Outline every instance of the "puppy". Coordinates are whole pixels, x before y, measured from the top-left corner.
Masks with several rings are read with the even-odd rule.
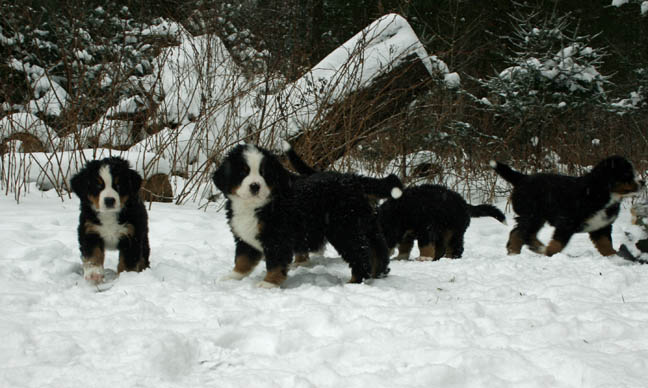
[[[89,161],[70,181],[72,191],[80,198],[80,214],[78,230],[78,238],[85,279],[92,283],[101,283],[103,279],[103,269],[105,250],[119,250],[118,272],[127,271],[141,271],[149,267],[148,217],[145,207],[139,196],[142,179],[138,173],[131,169],[127,161],[118,157],[111,157],[100,160]]]
[[[551,256],[561,251],[567,244],[574,233],[587,232],[597,249],[602,255],[607,256],[615,254],[611,239],[612,225],[619,213],[621,199],[636,194],[644,184],[637,175],[631,163],[621,156],[612,156],[601,161],[587,174],[581,177],[577,177],[546,173],[528,175],[515,171],[508,166],[491,160],[490,165],[500,176],[513,185],[512,200],[513,209],[517,214],[517,224],[511,232],[507,245],[508,254],[519,254],[523,245],[528,245],[531,250]],[[537,233],[546,222],[555,227],[552,239],[546,247],[537,239]]]
[[[505,224],[505,216],[500,210],[491,205],[484,205],[474,206],[467,203],[459,194],[440,185],[426,184],[405,189],[402,196],[396,199],[389,199],[379,206],[378,213],[380,222],[388,246],[391,250],[398,244],[399,253],[396,258],[402,260],[408,259],[415,239],[417,241],[420,252],[419,260],[437,260],[444,256],[452,258],[460,258],[464,250],[464,234],[470,223],[471,217],[492,217]]]
[[[287,277],[287,271],[294,254],[299,255],[321,249],[326,241],[330,242],[351,268],[351,283],[358,283],[366,279],[383,277],[389,272],[387,248],[374,211],[366,199],[361,185],[343,174],[331,173],[317,173],[307,176],[294,174],[285,169],[277,157],[267,150],[253,145],[238,145],[229,152],[212,176],[214,184],[227,197],[226,208],[228,221],[235,240],[235,267],[227,278],[241,279],[248,275],[264,256],[268,273],[258,287],[279,287]]]
[[[372,206],[377,204],[378,200],[386,198],[399,198],[402,194],[403,184],[397,176],[393,174],[381,179],[378,179],[351,173],[332,173],[355,181],[361,188],[368,201]],[[282,141],[282,149],[294,169],[300,174],[307,176],[313,175],[321,172],[309,165],[295,152],[290,143]],[[295,266],[303,265],[307,263],[309,259],[309,252],[302,252],[295,255]]]

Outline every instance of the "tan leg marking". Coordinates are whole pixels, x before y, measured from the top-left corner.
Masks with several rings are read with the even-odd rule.
[[[608,256],[613,255],[617,253],[613,248],[611,240],[606,236],[602,236],[595,240],[593,238],[592,240],[595,246],[600,253],[604,256]]]
[[[546,250],[546,246],[540,241],[538,240],[537,236],[534,236],[531,240],[529,244],[529,248],[534,252],[541,254],[544,254]]]
[[[433,244],[429,244],[424,246],[420,247],[420,256],[416,259],[419,261],[435,261],[436,249],[435,245]]]
[[[406,236],[398,245],[398,254],[396,257],[397,260],[407,260],[413,247],[413,240],[409,239]]]
[[[507,250],[509,255],[519,254],[523,245],[523,240],[520,235],[520,233],[517,229],[513,229],[510,233],[509,239],[507,243]]]
[[[294,259],[293,266],[296,267],[306,265],[309,261],[309,254],[307,253],[299,253],[295,254]]]
[[[546,256],[551,256],[561,251],[564,247],[564,246],[561,242],[552,239],[548,245],[545,251]]]
[[[125,258],[121,252],[119,254],[119,261],[117,269],[118,269],[118,273],[120,273],[124,271],[129,271],[126,267]],[[133,271],[138,272],[140,272],[149,267],[145,264],[145,261],[140,258],[134,268]]]
[[[285,268],[279,267],[272,270],[268,271],[264,279],[265,282],[273,284],[279,286],[286,280],[287,276],[287,271]]]
[[[253,260],[246,255],[240,255],[235,257],[235,266],[233,271],[245,276],[251,272],[256,266],[260,260]]]
[[[352,274],[351,278],[348,283],[351,284],[358,284],[362,282],[358,280],[354,274]]]

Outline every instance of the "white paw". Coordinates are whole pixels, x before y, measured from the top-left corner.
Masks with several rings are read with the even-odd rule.
[[[265,281],[262,281],[258,283],[255,285],[259,288],[270,289],[275,288],[279,288],[279,285]]]
[[[436,260],[432,257],[424,256],[420,256],[415,260],[420,261],[434,261]]]
[[[104,278],[104,270],[102,266],[93,265],[89,264],[83,264],[84,275],[84,279],[89,282],[93,284],[99,284],[103,282]]]
[[[395,257],[394,256],[394,260],[408,260],[409,258],[409,254],[400,254]]]
[[[222,277],[221,280],[227,281],[228,280],[239,280],[239,281],[246,277],[249,273],[242,273],[234,271],[231,271],[230,273]]]

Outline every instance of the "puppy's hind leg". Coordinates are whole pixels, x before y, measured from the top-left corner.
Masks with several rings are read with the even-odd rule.
[[[398,254],[395,258],[395,260],[408,260],[411,250],[412,250],[415,238],[413,232],[408,231],[404,235],[398,245]]]
[[[543,220],[525,216],[519,216],[517,219],[517,225],[510,233],[509,239],[507,243],[507,250],[509,255],[514,255],[520,253],[523,245],[525,244],[529,245],[530,249],[538,253],[544,253],[544,246],[537,238],[537,233],[545,222]]]
[[[610,256],[616,254],[617,252],[613,247],[611,234],[612,230],[612,226],[611,224],[603,228],[589,233],[590,238],[599,252],[604,256]]]
[[[423,230],[417,231],[417,238],[420,254],[420,256],[416,259],[419,261],[435,261],[440,259],[445,254],[445,248],[443,244],[443,239],[441,235],[442,233],[437,232],[434,227],[430,225]]]
[[[562,251],[569,241],[574,233],[576,228],[569,226],[565,226],[561,225],[556,227],[552,239],[545,249],[546,256],[552,256],[558,252]]]

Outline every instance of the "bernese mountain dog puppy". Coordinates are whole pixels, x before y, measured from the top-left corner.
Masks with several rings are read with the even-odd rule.
[[[515,171],[505,164],[494,161],[490,162],[491,166],[500,176],[513,185],[512,206],[517,215],[516,220],[517,224],[510,233],[507,248],[509,254],[519,254],[525,244],[533,251],[551,256],[559,252],[566,246],[573,234],[583,232],[588,233],[596,248],[602,255],[607,256],[615,254],[611,239],[612,224],[618,216],[622,199],[637,193],[644,184],[636,173],[632,165],[626,158],[619,156],[612,156],[601,161],[586,175],[578,177],[547,173],[541,173],[528,175]],[[546,222],[555,227],[552,239],[547,247],[537,239],[537,233]]]
[[[399,253],[396,259],[408,259],[415,239],[417,240],[421,254],[418,260],[437,260],[443,256],[460,258],[464,249],[464,235],[472,217],[490,216],[505,224],[505,216],[500,210],[491,205],[471,206],[458,193],[438,185],[424,185],[408,188],[403,191],[401,181],[393,174],[385,179],[391,179],[392,185],[378,185],[370,178],[354,174],[350,174],[367,191],[373,193],[367,196],[372,200],[388,198],[378,209],[379,223],[390,251],[399,243]],[[301,174],[310,175],[318,172],[303,161],[287,142],[283,142],[283,148],[294,168]]]
[[[83,265],[84,277],[87,281],[97,284],[103,282],[105,250],[119,250],[118,273],[125,271],[141,271],[149,267],[148,215],[144,205],[139,195],[142,179],[140,175],[130,167],[128,161],[118,157],[110,157],[100,160],[94,160],[87,163],[70,181],[71,189],[80,199],[80,214],[78,230],[78,238]]]
[[[345,178],[355,180],[362,189],[369,203],[373,206],[377,204],[379,200],[386,198],[397,198],[402,195],[403,185],[399,178],[393,174],[381,179],[374,178],[352,173],[344,173]],[[295,152],[290,143],[284,140],[282,143],[282,150],[293,168],[301,175],[308,176],[321,172],[308,164]],[[304,265],[309,261],[309,252],[295,254],[294,266]]]
[[[460,258],[464,250],[464,234],[470,223],[472,217],[492,217],[505,224],[505,215],[494,206],[485,204],[476,206],[468,204],[461,195],[443,186],[430,184],[426,184],[405,189],[402,196],[396,199],[389,199],[379,206],[378,211],[380,223],[388,246],[391,250],[398,244],[398,254],[395,259],[408,260],[415,239],[420,251],[419,261],[437,260],[444,256],[451,258]]]
[[[302,255],[321,249],[328,240],[351,268],[351,283],[359,283],[366,279],[384,277],[389,271],[389,261],[387,248],[374,211],[367,201],[363,187],[353,178],[345,174],[326,172],[303,176],[288,171],[274,154],[263,148],[247,144],[240,144],[231,149],[212,176],[215,185],[227,197],[226,206],[227,218],[235,240],[235,268],[226,278],[239,280],[250,274],[262,257],[265,257],[267,273],[264,279],[258,286],[268,288],[280,286],[286,278],[288,269],[294,255]]]

